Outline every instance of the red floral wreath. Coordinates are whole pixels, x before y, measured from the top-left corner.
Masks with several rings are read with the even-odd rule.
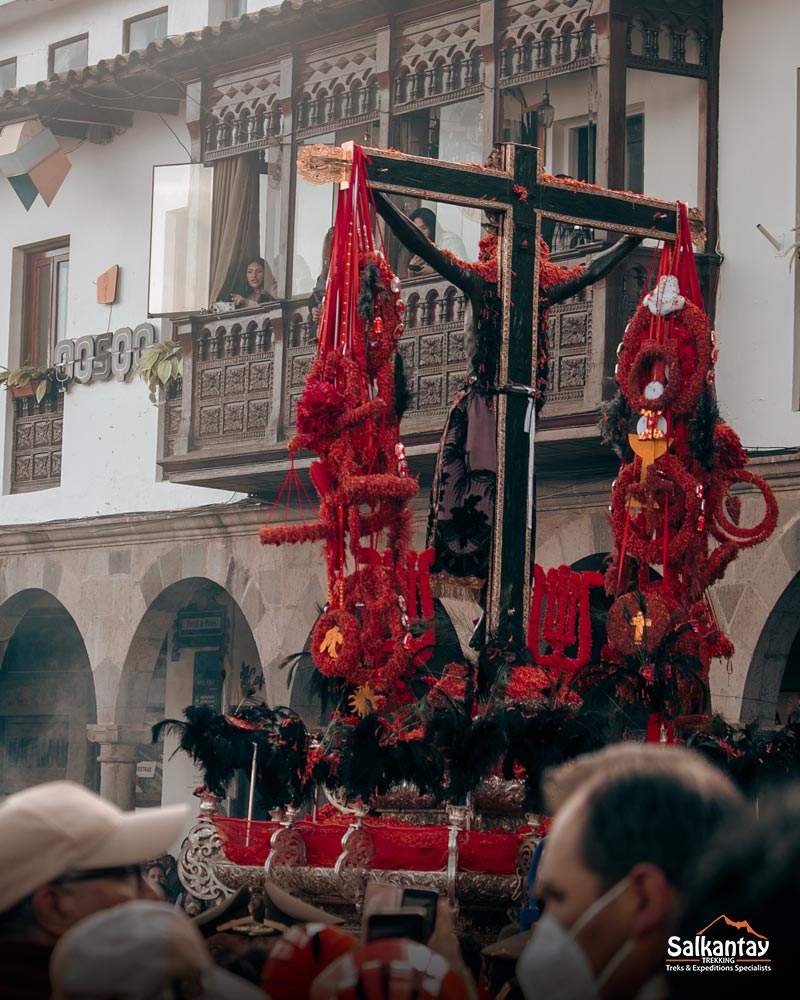
[[[643,410],[660,411],[674,407],[681,385],[681,372],[678,360],[678,351],[665,343],[649,347],[641,347],[632,362],[627,379],[627,384],[623,391],[629,401],[632,410],[639,411]],[[640,387],[648,384],[653,365],[661,360],[670,371],[665,380],[663,392],[656,398],[647,398]]]
[[[670,406],[674,414],[690,414],[706,383],[706,377],[711,364],[711,336],[708,318],[704,311],[687,300],[683,309],[664,320],[665,329],[663,341],[655,346],[643,347],[643,342],[653,339],[652,330],[655,319],[646,305],[640,304],[625,331],[617,369],[617,380],[621,390],[632,409],[663,409]],[[645,366],[648,359],[639,356],[650,351],[649,361],[665,360],[670,369],[665,393],[657,400],[645,400],[641,391],[649,380]],[[677,341],[677,352],[668,343],[672,340]]]
[[[349,681],[357,671],[361,661],[361,626],[357,618],[349,612],[342,609],[324,612],[319,618],[313,630],[311,640],[311,653],[315,664],[322,674],[329,677],[340,677]],[[339,642],[335,630],[341,638]]]
[[[695,540],[699,503],[695,490],[696,482],[676,457],[667,453],[650,466],[644,483],[638,482],[642,463],[639,458],[622,469],[612,493],[612,529],[617,545],[621,547],[630,500],[635,500],[642,504],[642,512],[637,515],[631,512],[628,525],[626,552],[620,555],[629,554],[643,564],[663,563],[664,553],[663,531],[664,527],[663,502],[668,502],[667,523],[670,530],[666,551],[668,563],[678,562]]]
[[[609,612],[607,631],[608,639],[614,648],[627,655],[636,655],[643,651],[651,655],[659,646],[673,624],[676,605],[674,601],[669,601],[655,593],[628,592],[615,599]],[[637,642],[637,633],[642,637]]]

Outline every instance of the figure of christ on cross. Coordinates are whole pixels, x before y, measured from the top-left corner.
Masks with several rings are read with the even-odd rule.
[[[604,277],[647,235],[674,241],[677,233],[677,205],[542,176],[536,148],[503,144],[495,148],[490,167],[447,163],[376,149],[365,149],[368,175],[377,210],[405,247],[462,291],[467,299],[465,345],[471,369],[449,415],[437,465],[429,537],[436,550],[436,571],[474,586],[487,613],[489,633],[498,627],[501,613],[516,613],[523,630],[527,622],[535,536],[532,470],[532,448],[536,408],[542,404],[547,375],[546,310]],[[436,246],[385,196],[395,194],[478,207],[487,214],[489,228],[478,263],[464,262]],[[628,234],[584,268],[563,269],[549,262],[549,248],[540,238],[542,216],[594,228],[620,231]]]
[[[375,193],[377,210],[403,245],[461,291],[465,295],[464,344],[470,370],[451,408],[440,447],[432,493],[427,543],[436,551],[433,572],[438,576],[440,593],[451,585],[474,590],[484,610],[495,500],[497,463],[496,432],[493,399],[499,391],[496,381],[500,319],[497,266],[500,217],[488,211],[477,266],[454,257],[431,242],[422,231],[384,195]],[[586,265],[567,269],[550,262],[548,245],[539,238],[539,297],[536,384],[529,388],[537,413],[545,401],[548,374],[547,313],[549,308],[605,277],[642,240],[642,236],[625,236]],[[476,646],[483,642],[482,628],[474,636]]]

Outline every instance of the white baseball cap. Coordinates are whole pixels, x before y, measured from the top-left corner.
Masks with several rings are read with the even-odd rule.
[[[184,805],[148,809],[138,812],[125,812],[76,782],[60,781],[41,784],[12,795],[0,804],[0,913],[4,912],[38,888],[68,873],[134,865],[163,854],[182,831],[188,812],[188,806]]]
[[[194,978],[197,982],[202,1000],[268,1000],[258,987],[215,966],[199,931],[186,915],[164,903],[141,900],[133,900],[97,913],[78,923],[59,939],[50,961],[50,975],[54,1000],[144,1000],[156,996],[176,979]]]

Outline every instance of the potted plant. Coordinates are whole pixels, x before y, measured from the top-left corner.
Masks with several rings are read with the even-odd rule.
[[[171,340],[167,340],[152,345],[142,353],[136,369],[142,379],[148,384],[150,401],[157,405],[156,392],[160,387],[164,390],[182,376],[182,350],[180,344]]]
[[[58,373],[54,367],[44,367],[27,365],[14,369],[0,368],[0,382],[14,400],[33,396],[38,404],[59,386]]]

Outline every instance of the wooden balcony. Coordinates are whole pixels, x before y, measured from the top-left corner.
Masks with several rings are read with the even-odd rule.
[[[295,408],[316,353],[316,329],[304,301],[286,301],[251,310],[190,316],[176,324],[176,335],[184,346],[184,377],[165,404],[161,465],[167,478],[176,482],[271,496],[278,489],[288,467],[287,443],[294,432]],[[616,347],[648,273],[652,251],[637,250],[609,281],[552,310],[549,319],[551,366],[549,399],[538,427],[537,464],[543,475],[563,469],[564,460],[604,470],[608,463],[600,448],[596,428],[600,402],[612,394]],[[402,433],[412,472],[421,476],[423,489],[432,472],[435,453],[449,406],[467,371],[463,337],[464,299],[459,291],[437,276],[403,283],[406,328],[400,344],[413,401],[402,422]],[[553,256],[567,267],[586,260],[602,246],[589,242]],[[702,281],[712,300],[718,264],[710,259],[698,258]]]
[[[316,329],[305,302],[290,301],[232,313],[194,315],[177,323],[175,334],[184,347],[184,375],[181,383],[172,390],[165,404],[161,465],[167,478],[176,482],[268,495],[280,484],[287,467],[286,444],[294,433],[295,409],[316,353]],[[463,345],[464,299],[460,292],[439,277],[405,283],[406,329],[400,347],[413,400],[403,422],[403,434],[412,466],[431,465],[450,401],[467,371]]]

